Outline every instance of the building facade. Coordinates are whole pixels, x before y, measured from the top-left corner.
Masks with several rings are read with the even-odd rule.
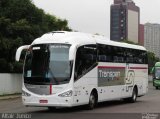
[[[160,24],[156,24],[146,23],[144,26],[144,45],[147,50],[154,53],[156,56],[156,57],[160,58]]]
[[[139,39],[139,31],[140,17],[139,6],[138,8],[132,0],[114,0],[114,4],[111,5],[111,20],[110,34],[111,40],[118,41],[128,40],[134,42],[134,43],[138,43]]]
[[[140,24],[139,29],[139,43],[138,44],[142,46],[144,46],[144,25],[142,24]]]

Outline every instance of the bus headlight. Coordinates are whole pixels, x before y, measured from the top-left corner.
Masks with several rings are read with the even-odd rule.
[[[28,97],[32,95],[28,93],[23,90],[22,91],[22,96],[25,96]]]
[[[73,92],[74,91],[70,90],[68,91],[63,93],[58,95],[58,96],[63,97],[71,97]]]

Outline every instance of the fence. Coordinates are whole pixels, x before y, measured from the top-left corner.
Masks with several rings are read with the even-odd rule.
[[[4,73],[0,73],[0,95],[13,94],[17,93],[21,93],[22,87],[22,74],[14,74]],[[152,81],[152,77],[153,76],[149,75],[149,81]]]
[[[4,73],[0,73],[0,95],[13,94],[17,93],[21,93],[22,87],[22,74],[14,74]]]

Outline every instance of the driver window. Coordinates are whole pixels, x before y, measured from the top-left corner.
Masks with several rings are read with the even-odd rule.
[[[97,58],[97,50],[96,45],[84,45],[86,46],[82,46],[78,48],[76,55],[75,71],[75,80],[79,79],[80,78],[92,69],[94,68],[94,64],[96,64]]]

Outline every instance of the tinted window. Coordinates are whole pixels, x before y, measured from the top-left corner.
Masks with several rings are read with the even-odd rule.
[[[49,84],[54,84],[56,85],[61,84],[68,83],[70,79],[72,70],[72,61],[69,60],[69,53],[70,45],[60,44],[44,44],[40,45],[35,45],[30,48],[27,53],[25,62],[24,71],[24,81],[25,83],[36,84],[46,85]]]
[[[108,45],[98,44],[98,61],[101,62],[108,62],[123,63],[127,63],[142,64],[146,64],[148,63],[147,52],[145,51],[133,49],[121,47],[113,46]]]
[[[124,48],[120,47],[118,47],[106,45],[99,44],[98,47],[98,61],[101,62],[121,62],[121,63],[125,62],[125,55]]]
[[[97,50],[96,45],[84,45],[86,46],[82,46],[78,48],[76,55],[75,71],[75,80],[79,79],[81,77],[91,70],[92,69],[93,69],[96,63],[97,59]]]
[[[126,53],[127,53],[126,60],[127,58],[126,62],[129,63],[142,64],[147,64],[148,62],[147,53],[148,52],[139,50],[133,49],[125,49],[127,50]]]
[[[113,59],[113,55],[111,51],[112,51],[112,47],[110,46],[99,44],[98,47],[98,61],[101,62],[111,62]]]

